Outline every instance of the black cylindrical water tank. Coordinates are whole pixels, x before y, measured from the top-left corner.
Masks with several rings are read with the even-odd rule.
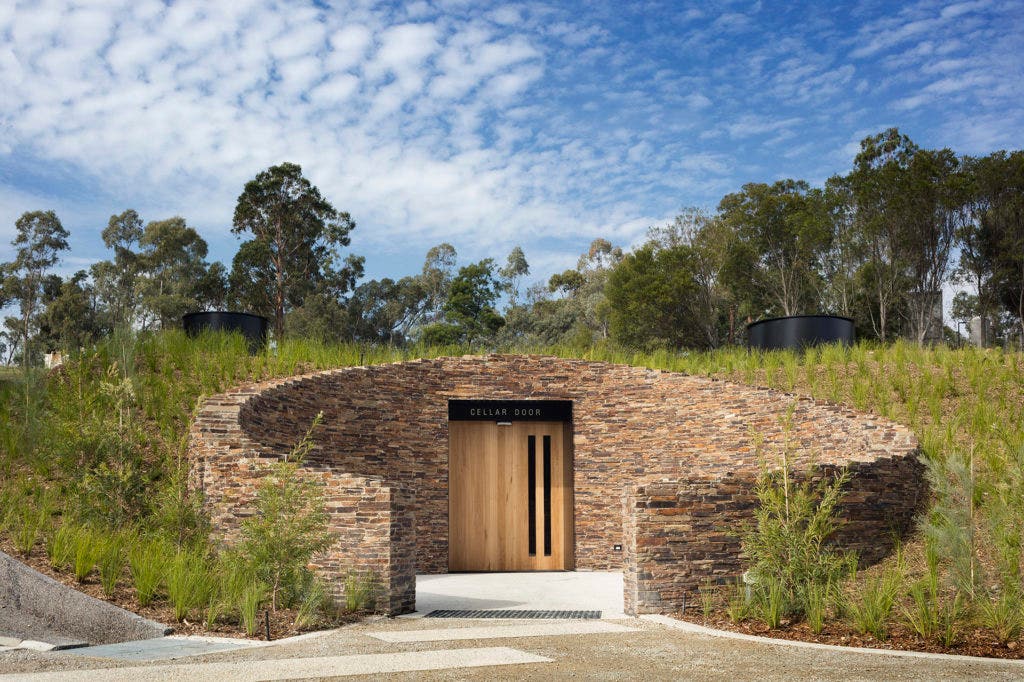
[[[205,331],[222,331],[239,332],[244,336],[248,344],[250,352],[254,353],[265,347],[267,342],[269,322],[268,318],[250,313],[215,311],[206,311],[185,314],[182,318],[183,328],[188,336],[194,337]]]
[[[827,315],[800,315],[761,320],[747,325],[748,341],[749,347],[764,350],[788,349],[799,350],[811,346],[829,343],[840,343],[851,346],[855,339],[854,322],[851,318]]]

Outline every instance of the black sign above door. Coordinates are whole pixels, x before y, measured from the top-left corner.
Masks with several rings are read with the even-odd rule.
[[[572,401],[566,400],[449,400],[448,407],[449,421],[555,421],[570,422],[572,418]]]

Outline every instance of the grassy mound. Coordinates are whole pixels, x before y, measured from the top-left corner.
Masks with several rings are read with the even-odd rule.
[[[188,425],[200,399],[240,383],[334,367],[463,354],[467,349],[329,346],[309,341],[287,341],[271,352],[250,356],[241,337],[213,333],[193,341],[177,331],[142,336],[115,337],[75,357],[56,372],[0,373],[0,515],[7,542],[23,554],[55,552],[59,555],[88,533],[112,537],[107,553],[91,561],[97,567],[106,562],[104,581],[111,588],[147,571],[139,555],[135,571],[128,567],[130,550],[143,541],[166,555],[175,594],[209,581],[189,573],[191,565],[205,562],[235,594],[236,601],[258,602],[259,591],[208,549],[204,519],[186,490]],[[704,353],[666,351],[634,353],[610,347],[514,349],[569,357],[615,362],[710,376],[807,395],[880,414],[912,427],[923,445],[935,498],[918,537],[906,544],[902,555],[877,571],[889,571],[884,580],[873,573],[850,582],[828,612],[830,618],[852,620],[882,583],[895,594],[881,616],[883,627],[870,626],[879,637],[885,637],[884,622],[921,623],[911,628],[924,639],[955,641],[979,627],[1006,643],[1018,638],[1022,619],[1022,537],[1024,525],[1024,355],[997,350],[921,348],[900,342],[889,346],[823,347],[801,355],[788,352],[757,353],[736,348]],[[166,575],[141,586],[145,599],[166,592]],[[176,615],[198,612],[203,601],[177,596]],[[89,556],[82,556],[75,573],[90,576]],[[201,608],[216,610],[207,598]]]

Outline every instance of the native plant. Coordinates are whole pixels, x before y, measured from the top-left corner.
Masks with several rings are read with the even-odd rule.
[[[850,476],[845,468],[819,477],[818,483],[813,481],[815,472],[799,481],[793,471],[789,436],[792,429],[793,406],[783,420],[784,436],[778,466],[772,469],[762,455],[763,467],[754,489],[758,501],[754,521],[742,534],[743,551],[750,561],[750,575],[766,621],[778,623],[783,615],[805,615],[811,600],[820,601],[819,588],[826,592],[850,575],[856,564],[856,555],[829,546],[828,541],[839,526],[837,509]],[[810,609],[820,609],[820,603],[815,603]]]
[[[184,550],[178,552],[168,566],[165,578],[168,597],[174,610],[175,617],[180,623],[191,610],[207,601],[207,596],[212,587],[212,579],[205,555],[199,552]]]
[[[171,553],[165,542],[160,539],[155,538],[138,541],[130,550],[128,554],[128,561],[131,574],[136,591],[136,597],[140,606],[147,606],[152,603],[162,584],[165,572],[165,568]]]
[[[84,582],[95,566],[98,560],[103,553],[106,541],[104,537],[87,526],[78,527],[74,540],[73,570],[76,580],[80,583]]]
[[[265,584],[256,579],[252,579],[242,590],[239,595],[238,607],[242,623],[247,635],[251,637],[256,634],[259,624],[257,618],[260,605],[264,603],[268,596],[269,590]]]
[[[106,596],[112,596],[116,588],[117,583],[123,573],[126,562],[124,549],[125,545],[125,539],[122,533],[115,533],[106,538],[96,563],[103,591]]]
[[[713,612],[718,598],[718,586],[708,578],[698,589],[703,619],[708,620]]]
[[[368,571],[363,573],[351,572],[347,575],[345,582],[345,599],[346,609],[351,612],[368,610],[374,607],[378,582],[375,574]]]
[[[886,569],[880,575],[876,575],[859,586],[858,593],[847,599],[845,607],[856,630],[863,634],[870,634],[881,641],[888,637],[888,624],[903,584],[903,577],[899,569]]]
[[[75,550],[75,537],[78,531],[73,524],[65,522],[60,525],[51,536],[47,548],[47,553],[51,569],[63,569],[70,564]]]
[[[307,432],[284,461],[275,463],[258,487],[255,514],[243,523],[240,554],[248,558],[255,577],[268,587],[271,607],[275,612],[279,605],[288,605],[297,597],[310,561],[315,554],[329,547],[334,539],[329,530],[323,494],[319,485],[302,474],[301,463],[313,446],[312,434],[322,421],[322,412],[316,416]]]
[[[297,630],[310,629],[315,626],[320,616],[327,608],[331,600],[326,588],[321,580],[311,577],[300,601],[294,624]]]

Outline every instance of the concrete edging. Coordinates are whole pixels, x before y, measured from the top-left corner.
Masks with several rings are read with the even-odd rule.
[[[0,617],[0,629],[7,630],[25,640],[43,640],[84,641],[90,644],[106,644],[161,637],[171,632],[171,628],[73,589],[35,570],[5,553],[0,552]]]
[[[966,662],[975,662],[988,661],[1012,664],[1024,667],[1024,660],[937,653],[843,646],[766,637],[715,629],[661,615],[651,615],[638,616],[643,620],[686,632],[709,636],[748,641],[763,644],[813,649],[836,652],[862,654],[876,654],[899,657]]]

